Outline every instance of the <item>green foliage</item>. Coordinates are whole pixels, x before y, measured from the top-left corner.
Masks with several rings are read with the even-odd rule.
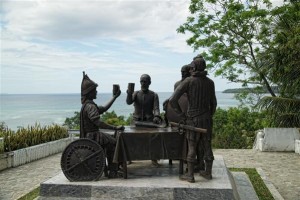
[[[248,149],[252,148],[255,137],[255,131],[263,128],[267,126],[268,122],[264,113],[262,113],[251,111],[247,108],[230,108],[227,110],[218,108],[214,116],[213,129],[213,137],[212,144],[214,148],[233,149]]]
[[[15,132],[8,128],[5,129],[0,131],[0,136],[1,134],[4,138],[4,151],[8,152],[11,151],[36,145],[56,140],[63,138],[68,137],[68,132],[66,128],[56,125],[56,124],[48,126],[41,127],[38,123],[34,126],[29,126],[26,128],[20,128]]]
[[[300,99],[285,98],[279,97],[271,97],[267,96],[263,98],[258,102],[257,106],[260,110],[264,110],[264,108],[272,120],[271,121],[271,126],[278,127],[300,127]]]
[[[300,48],[299,50],[300,42],[300,1],[291,1],[287,4],[272,11],[276,14],[274,28],[277,33],[274,38],[273,43],[273,48],[269,48],[266,52],[265,60],[265,67],[269,72],[269,76],[270,80],[278,85],[280,97],[263,97],[258,103],[257,107],[261,110],[266,110],[272,120],[272,126],[281,127],[300,127],[300,101],[299,97],[300,91]]]
[[[129,125],[128,123],[128,119],[126,120],[124,116],[120,115],[122,116],[116,116],[118,115],[114,112],[116,111],[111,111],[113,112],[105,112],[105,113],[100,116],[102,117],[100,117],[102,121],[108,124],[117,126],[120,125]]]
[[[238,172],[242,171],[246,173],[248,176],[253,186],[256,193],[260,200],[274,200],[273,196],[272,195],[268,189],[264,182],[256,170],[257,169],[251,168],[229,168],[230,171],[235,172],[239,171]]]
[[[264,57],[265,49],[270,47],[273,36],[272,29],[269,28],[273,20],[273,16],[270,8],[271,4],[269,0],[254,0],[250,1],[228,0],[222,0],[218,1],[212,0],[192,0],[189,8],[192,16],[188,17],[187,21],[176,30],[180,33],[184,33],[188,32],[192,33],[192,37],[187,40],[187,44],[191,46],[196,50],[206,48],[208,52],[200,52],[208,62],[208,68],[215,68],[215,75],[224,77],[233,82],[237,82],[241,83],[246,87],[250,84],[257,84],[266,87],[271,94],[273,92],[271,88],[266,74],[262,69],[260,59]]]
[[[4,152],[4,133],[7,128],[6,124],[4,123],[6,122],[0,122],[0,138],[2,138],[2,140],[0,142],[0,154]]]
[[[108,124],[117,126],[120,125],[130,125],[132,120],[132,113],[126,120],[124,116],[117,116],[117,114],[113,111],[111,112],[106,112],[100,116],[100,119],[104,122]],[[78,112],[74,112],[74,116],[66,119],[64,123],[64,126],[66,126],[70,129],[79,129],[80,127],[80,113]]]
[[[193,35],[187,40],[187,44],[191,46],[196,50],[201,49],[207,49],[207,52],[199,52],[205,57],[208,62],[208,68],[214,68],[215,76],[221,76],[228,79],[229,81],[241,83],[244,88],[251,86],[252,90],[246,91],[241,95],[237,96],[242,100],[248,98],[248,93],[259,93],[263,87],[274,97],[276,96],[273,86],[278,86],[279,94],[283,97],[288,97],[299,95],[300,87],[300,16],[300,2],[295,0],[287,1],[280,7],[271,7],[270,0],[253,0],[249,1],[231,0],[192,0],[189,8],[191,15],[177,30],[180,33],[190,32]],[[253,99],[253,95],[249,101],[258,101],[260,97]]]
[[[63,125],[68,127],[70,129],[79,129],[80,127],[80,112],[74,112],[74,116],[69,118],[66,118],[64,123]]]
[[[1,135],[1,132],[5,130],[7,127],[5,123],[6,122],[0,122],[0,137],[4,137]]]
[[[300,28],[300,1],[289,1],[291,2],[274,10],[273,12],[275,16],[274,31],[277,33],[274,38],[273,43],[273,48],[268,49],[266,53],[266,67],[270,72],[269,76],[270,80],[278,85],[280,89],[279,91],[281,97],[292,98],[296,98],[300,93]]]

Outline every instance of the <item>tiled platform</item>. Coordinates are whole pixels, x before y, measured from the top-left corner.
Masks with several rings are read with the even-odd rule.
[[[162,200],[171,199],[187,199],[191,200],[196,199],[230,199],[234,199],[234,189],[235,187],[230,179],[229,173],[226,167],[222,156],[215,156],[216,159],[213,166],[213,179],[208,181],[196,174],[196,183],[189,183],[184,181],[180,181],[178,177],[178,162],[174,161],[173,165],[169,166],[167,161],[160,161],[160,167],[152,167],[150,161],[136,162],[128,166],[128,179],[108,179],[103,177],[99,181],[93,182],[71,182],[66,179],[63,172],[41,184],[40,199],[125,199],[164,199]]]

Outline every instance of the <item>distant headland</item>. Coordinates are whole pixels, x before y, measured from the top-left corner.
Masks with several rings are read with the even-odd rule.
[[[224,93],[235,93],[250,92],[250,93],[254,90],[256,89],[253,88],[234,88],[230,89],[227,89],[221,92]],[[261,88],[258,92],[257,90],[256,93],[262,93],[260,94],[269,93],[269,91],[265,88]],[[274,86],[273,85],[272,90],[276,93],[278,93],[278,87]]]

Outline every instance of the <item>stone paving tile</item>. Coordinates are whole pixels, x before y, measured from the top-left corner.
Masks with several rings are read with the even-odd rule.
[[[39,186],[41,182],[42,182],[52,177],[61,172],[60,165],[60,160],[61,154],[57,154],[52,156],[27,164],[14,168],[7,169],[0,172],[0,200],[12,200],[17,199],[27,193]]]
[[[221,149],[217,149],[213,151],[215,155],[222,155],[226,163],[227,167],[246,168],[262,168],[265,174],[270,181],[276,188],[281,195],[285,200],[300,200],[300,158],[299,154],[294,153],[282,152],[262,152],[254,150]]]
[[[255,150],[219,149],[214,150],[214,155],[223,155],[227,167],[250,168],[262,168],[268,178],[285,200],[300,200],[300,158],[299,154],[292,153],[266,152],[260,152]],[[39,184],[61,172],[60,165],[60,160],[61,154],[58,154],[18,167],[5,170],[0,172],[0,200],[13,200],[18,198],[29,192],[40,185]]]

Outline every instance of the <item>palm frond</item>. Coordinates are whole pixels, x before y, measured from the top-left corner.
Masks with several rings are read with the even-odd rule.
[[[300,114],[299,112],[297,113],[288,113],[280,115],[275,119],[276,121],[277,126],[280,127],[300,127]]]
[[[296,99],[279,97],[274,97],[266,96],[261,99],[256,106],[258,109],[267,111],[273,119],[273,123],[275,126],[282,127],[300,127],[300,99]]]
[[[277,97],[265,96],[260,100],[256,106],[258,109],[262,110],[266,109],[265,110],[283,113],[290,112],[300,112],[300,99],[285,98],[281,97]]]

